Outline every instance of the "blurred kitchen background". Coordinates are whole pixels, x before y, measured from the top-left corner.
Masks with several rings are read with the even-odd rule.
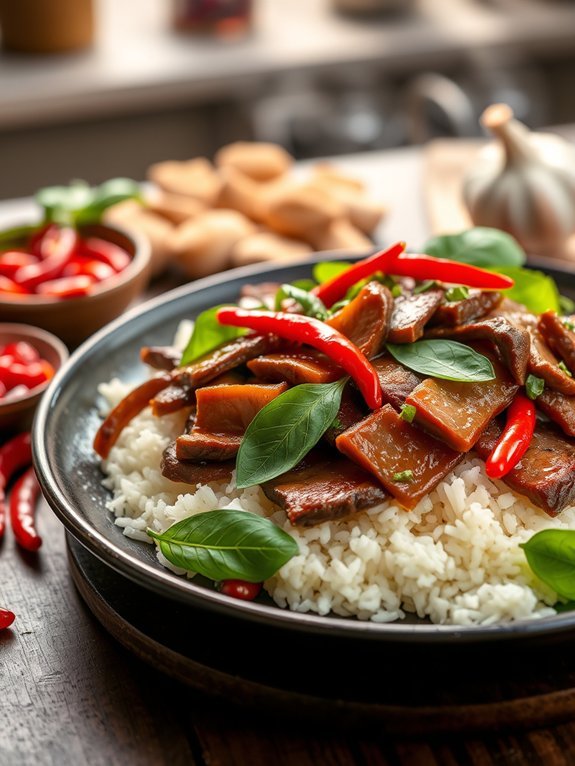
[[[0,0],[0,21],[3,45],[0,57],[0,199],[32,194],[39,186],[83,178],[93,184],[120,175],[141,179],[152,162],[212,155],[222,144],[243,138],[279,142],[299,159],[421,144],[435,137],[472,137],[482,135],[477,119],[487,104],[502,101],[510,105],[518,118],[533,128],[575,122],[575,3],[568,0],[252,0],[81,0]],[[220,1],[229,17],[198,20],[199,6],[205,4],[210,14]]]

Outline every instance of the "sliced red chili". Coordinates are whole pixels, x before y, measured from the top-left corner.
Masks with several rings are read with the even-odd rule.
[[[17,341],[19,342],[8,343],[0,353],[3,355],[11,355],[18,361],[24,364],[29,364],[40,360],[40,355],[37,349],[29,343],[25,341]]]
[[[307,344],[323,352],[346,371],[355,381],[369,407],[375,409],[381,408],[382,398],[381,388],[376,371],[362,352],[343,334],[321,321],[310,317],[282,312],[271,312],[255,310],[246,310],[234,307],[223,307],[217,313],[217,319],[222,324],[248,328],[260,333],[266,334],[270,333],[289,340]]]
[[[43,282],[37,286],[36,290],[38,294],[48,297],[62,298],[69,298],[82,296],[87,294],[91,289],[95,282],[94,278],[86,275],[77,275],[79,276],[64,277]]]
[[[130,255],[124,249],[113,243],[97,238],[92,237],[82,241],[81,248],[81,253],[88,257],[102,262],[108,265],[116,272],[121,271],[129,265],[131,261]]]
[[[417,280],[433,280],[489,290],[502,290],[511,288],[514,284],[513,279],[504,275],[490,272],[478,267],[467,264],[423,254],[417,254],[403,253],[390,263],[388,273],[398,276],[412,277]]]
[[[116,271],[108,264],[98,260],[77,256],[67,264],[62,273],[62,277],[70,277],[82,275],[93,277],[98,282],[102,281],[116,274]]]
[[[17,251],[8,251],[0,254],[0,275],[13,279],[14,275],[21,267],[36,263],[38,262],[38,258],[29,253]]]
[[[15,619],[14,613],[9,610],[4,609],[0,607],[0,630],[6,629],[11,626]]]
[[[486,473],[491,478],[498,479],[508,474],[518,463],[529,447],[535,429],[536,419],[536,412],[534,402],[528,398],[522,393],[518,392],[507,411],[507,418],[505,427],[495,447],[486,461]]]
[[[13,296],[22,296],[29,295],[30,291],[25,287],[17,283],[13,280],[3,275],[0,275],[0,293],[9,294]]]
[[[30,364],[23,364],[17,361],[14,356],[5,355],[0,358],[0,380],[5,384],[8,389],[12,389],[16,386],[23,385],[30,389],[34,388],[49,379],[54,373],[52,366],[48,362],[48,366],[42,361],[37,361]]]
[[[10,497],[10,520],[15,539],[20,546],[29,551],[36,551],[42,546],[42,539],[36,530],[35,519],[37,502],[40,492],[40,486],[33,467],[31,465],[17,481],[13,486]]]
[[[10,480],[17,471],[31,464],[32,460],[31,443],[30,433],[22,433],[13,438],[0,447],[0,539],[2,538],[5,528],[5,491]]]
[[[13,280],[22,286],[32,290],[48,280],[52,280],[60,276],[65,265],[75,253],[78,242],[78,235],[75,229],[68,227],[50,227],[38,243],[37,247],[41,258],[39,262],[24,266],[15,273]]]

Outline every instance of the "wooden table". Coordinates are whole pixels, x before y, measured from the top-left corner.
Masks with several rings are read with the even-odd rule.
[[[38,557],[21,553],[9,534],[0,547],[0,602],[14,610],[18,617],[12,629],[0,633],[0,765],[5,766],[68,766],[124,764],[176,766],[180,764],[305,766],[318,764],[371,766],[487,764],[570,764],[575,760],[575,720],[534,731],[461,737],[392,739],[375,731],[361,732],[295,724],[286,719],[271,720],[262,713],[225,707],[150,668],[123,649],[105,631],[84,604],[70,578],[63,527],[43,502],[39,512],[39,527],[45,541]],[[390,219],[380,232],[387,240],[402,236],[418,242],[427,229],[424,211],[416,193],[423,157],[417,149],[367,157],[347,158],[345,164],[369,175],[391,207]],[[0,209],[0,221],[18,211],[25,212],[29,203],[15,202]],[[240,651],[230,637],[230,651]]]

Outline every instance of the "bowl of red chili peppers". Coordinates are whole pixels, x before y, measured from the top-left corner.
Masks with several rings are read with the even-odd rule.
[[[0,315],[2,319],[35,325],[53,333],[70,345],[76,345],[101,327],[117,317],[145,287],[149,278],[150,250],[147,240],[135,234],[98,223],[78,226],[49,222],[35,227],[23,226],[0,234]]]
[[[4,434],[12,430],[26,430],[30,428],[36,406],[55,373],[68,358],[68,351],[64,343],[52,334],[30,325],[13,323],[0,323],[0,433]]]

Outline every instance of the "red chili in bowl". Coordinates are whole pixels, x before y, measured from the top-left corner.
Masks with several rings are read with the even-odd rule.
[[[29,390],[51,379],[55,372],[53,367],[47,360],[42,359],[36,348],[26,341],[18,341],[0,347],[0,399],[9,397],[14,398],[27,394]]]
[[[83,238],[73,227],[51,224],[36,231],[22,247],[11,247],[0,252],[0,294],[18,298],[33,294],[63,299],[87,295],[95,284],[107,280],[127,267],[131,260],[129,253],[116,244],[92,237]]]

